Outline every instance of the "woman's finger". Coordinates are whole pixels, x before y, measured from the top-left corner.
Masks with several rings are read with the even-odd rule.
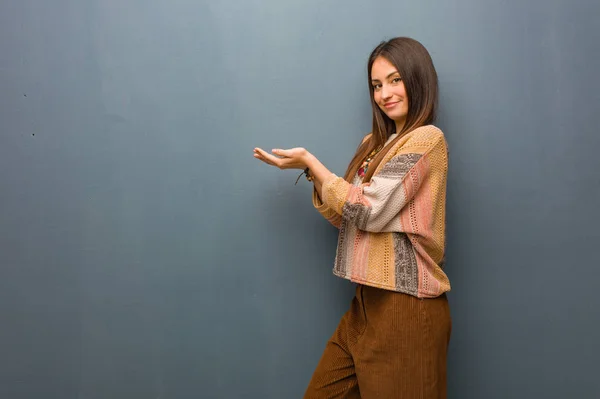
[[[273,166],[272,162],[271,162],[257,154],[254,154],[254,157],[259,160],[266,164],[271,165]]]
[[[276,155],[278,156],[287,157],[291,157],[290,151],[289,150],[277,149],[273,149],[271,152]]]
[[[272,162],[275,158],[268,153],[263,150],[259,148],[256,148],[255,150],[255,154],[257,154],[262,158],[268,160],[269,160]]]
[[[254,153],[255,151],[255,157],[268,164],[274,166],[280,167],[280,159],[275,157],[272,155],[259,148],[255,148]]]
[[[265,163],[269,164],[274,166],[273,162],[263,156],[259,153],[255,152],[254,157]]]
[[[266,158],[267,157],[271,155],[269,153],[265,151],[260,148],[256,148],[255,147],[254,152],[260,154],[261,156]]]

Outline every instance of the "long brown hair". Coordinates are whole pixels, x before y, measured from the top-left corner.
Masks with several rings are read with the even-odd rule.
[[[436,117],[438,94],[438,77],[431,58],[428,52],[422,44],[413,39],[405,37],[397,37],[379,44],[370,55],[367,69],[369,90],[373,116],[371,136],[360,145],[350,163],[344,177],[346,181],[351,182],[362,163],[373,150],[382,146],[395,131],[395,122],[382,111],[374,100],[374,92],[371,81],[371,71],[374,61],[379,57],[383,57],[396,67],[403,81],[408,99],[408,111],[405,123],[397,137],[371,161],[363,182],[368,182],[387,152],[402,136],[419,127],[433,123]]]

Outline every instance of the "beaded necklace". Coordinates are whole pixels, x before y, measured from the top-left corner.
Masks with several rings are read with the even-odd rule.
[[[358,174],[361,178],[365,176],[367,172],[369,164],[381,149],[383,147],[379,147],[379,148],[374,149],[365,160],[360,167],[357,172]]]

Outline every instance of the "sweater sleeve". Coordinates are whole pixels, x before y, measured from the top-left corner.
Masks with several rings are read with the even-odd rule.
[[[313,187],[312,199],[312,203],[316,210],[328,221],[334,226],[339,229],[342,219],[341,215],[332,209],[327,206],[320,198],[316,188]],[[361,141],[359,147],[372,135],[369,132]]]
[[[339,229],[342,219],[341,215],[340,215],[323,203],[318,194],[316,188],[313,188],[312,201],[313,205],[322,216],[334,226]]]
[[[371,232],[400,232],[413,233],[412,224],[405,218],[401,217],[401,211],[413,200],[432,171],[432,165],[429,153],[435,148],[445,151],[445,144],[444,137],[440,135],[427,143],[419,142],[415,145],[404,146],[390,159],[383,166],[372,178],[370,182],[354,186],[336,175],[332,175],[325,180],[322,185],[323,203],[349,223],[353,223],[361,230]],[[430,206],[429,193],[423,196],[429,204],[422,202],[417,205],[422,208]]]

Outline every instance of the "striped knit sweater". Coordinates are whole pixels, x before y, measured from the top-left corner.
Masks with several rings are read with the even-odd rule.
[[[369,183],[364,184],[357,174],[352,185],[333,174],[322,183],[322,200],[313,189],[313,205],[325,218],[340,230],[333,271],[335,275],[362,284],[405,293],[421,298],[436,297],[450,290],[450,283],[442,268],[445,245],[445,208],[447,165],[447,145],[442,131],[433,125],[418,128],[401,138],[387,153],[375,172]]]

